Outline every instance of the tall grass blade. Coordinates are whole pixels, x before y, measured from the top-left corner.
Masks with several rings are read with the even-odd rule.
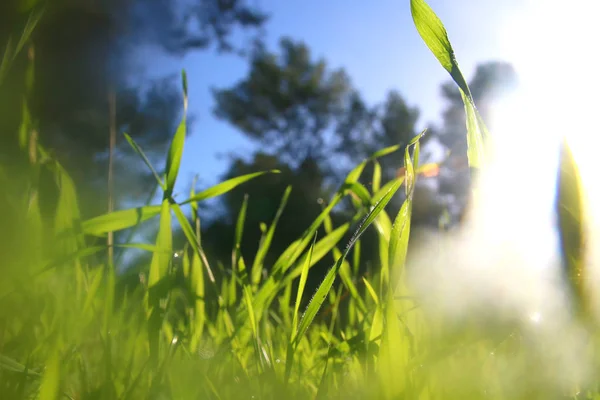
[[[377,158],[379,158],[392,153],[396,151],[400,148],[400,145],[393,145],[395,146],[390,146],[383,149],[379,150],[372,154],[370,158],[374,160]]]
[[[158,251],[154,253],[150,264],[150,268],[148,280],[148,284],[149,288],[155,285],[166,276],[170,263],[172,255],[172,239],[171,216],[169,201],[166,198],[162,203],[160,211],[160,222],[159,229],[156,241],[156,247]]]
[[[427,3],[423,0],[410,0],[411,12],[415,26],[421,37],[430,50],[459,87],[465,108],[467,119],[467,136],[469,165],[474,168],[479,168],[483,165],[484,157],[484,149],[483,140],[487,133],[487,129],[475,106],[474,101],[467,83],[459,67],[445,28],[441,21]]]
[[[216,197],[226,193],[230,191],[238,186],[243,183],[260,176],[269,173],[278,173],[281,171],[275,170],[271,170],[269,171],[265,171],[248,174],[229,179],[201,192],[188,199],[184,201],[179,203],[179,205],[184,205],[193,202],[197,202],[205,200],[209,198]]]
[[[355,241],[359,239],[364,232],[370,225],[389,202],[400,186],[400,181],[396,181],[396,184],[392,186],[388,192],[370,211],[357,231],[351,239],[341,257],[329,271],[317,290],[314,296],[308,306],[301,320],[296,341],[303,337],[326,298],[333,284],[338,271],[352,247]]]
[[[292,189],[289,185],[285,191],[274,218],[257,251],[252,267],[251,280],[253,287],[256,287],[260,281],[261,273],[262,273],[264,260],[271,245],[277,224],[284,210],[290,195]]]
[[[293,363],[293,358],[296,347],[296,340],[299,310],[303,295],[308,275],[308,271],[311,263],[314,248],[316,243],[317,233],[315,232],[312,244],[308,252],[308,256],[302,266],[302,270],[299,285],[297,291],[292,322],[292,329],[288,346],[285,369],[284,382],[287,385],[290,376]]]
[[[184,148],[187,126],[186,122],[187,112],[187,76],[184,70],[182,73],[183,101],[184,109],[182,119],[171,142],[167,157],[165,169],[166,173],[166,177],[164,197],[169,198],[171,197],[179,171]]]
[[[101,236],[109,232],[114,232],[135,226],[160,214],[162,207],[161,205],[154,205],[122,210],[109,213],[96,217],[87,220],[82,223],[82,229],[85,234],[96,236]]]
[[[154,176],[159,186],[164,190],[166,190],[166,186],[161,178],[152,165],[150,161],[141,148],[127,133],[124,133],[124,137],[130,146],[143,161],[150,170]]]
[[[563,139],[560,150],[560,157],[557,190],[556,211],[558,219],[560,246],[562,258],[563,272],[571,297],[576,314],[582,317],[589,316],[589,299],[585,284],[588,273],[585,269],[586,231],[584,205],[583,200],[584,196],[579,169],[567,142]]]

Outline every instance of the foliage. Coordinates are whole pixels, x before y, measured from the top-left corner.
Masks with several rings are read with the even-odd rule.
[[[78,1],[68,0],[44,1],[6,0],[0,6],[0,43],[7,43],[6,54],[11,56],[12,65],[0,88],[0,104],[3,114],[0,124],[0,155],[14,163],[25,161],[17,158],[17,132],[23,112],[23,100],[27,101],[34,128],[39,132],[39,140],[68,171],[75,181],[87,216],[106,210],[109,151],[112,129],[118,135],[111,164],[123,172],[112,177],[113,192],[123,194],[114,200],[138,200],[148,195],[153,186],[153,179],[119,135],[125,131],[141,145],[155,163],[163,155],[182,112],[177,83],[172,77],[144,78],[138,49],[152,46],[169,55],[182,55],[191,50],[206,49],[215,44],[222,50],[242,50],[230,40],[237,27],[255,31],[265,20],[267,16],[243,0],[227,1],[217,0],[185,1],[142,0],[124,1],[106,0]],[[33,16],[42,15],[27,41],[15,40],[31,20],[27,9],[33,9]],[[26,90],[25,81],[35,78],[35,89]],[[27,45],[18,52],[17,43]],[[178,14],[180,7],[185,7],[185,14]],[[198,29],[190,28],[197,21]]]

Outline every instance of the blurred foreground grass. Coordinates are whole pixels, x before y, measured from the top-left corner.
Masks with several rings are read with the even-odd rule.
[[[185,116],[174,136],[163,175],[153,172],[163,193],[162,203],[112,212],[82,222],[74,187],[67,173],[36,141],[35,128],[25,112],[19,141],[29,165],[19,176],[10,165],[0,165],[0,394],[0,399],[138,399],[227,399],[316,398],[463,399],[600,398],[594,378],[598,369],[593,330],[586,301],[582,216],[576,166],[566,151],[560,174],[558,204],[564,266],[576,308],[575,320],[559,315],[542,327],[513,311],[486,303],[487,310],[453,316],[442,313],[423,291],[411,290],[407,260],[413,188],[420,171],[429,166],[419,165],[419,136],[415,137],[403,155],[405,174],[390,182],[380,183],[376,159],[398,148],[385,148],[352,170],[321,214],[272,266],[262,263],[277,227],[277,215],[264,234],[256,260],[249,266],[240,251],[246,204],[239,211],[235,246],[225,275],[214,270],[218,260],[208,260],[203,250],[197,213],[198,203],[226,192],[269,171],[233,178],[177,203],[172,197],[185,141]],[[466,108],[470,166],[474,169],[484,166],[484,138],[488,134],[455,59],[443,26],[423,0],[412,0],[414,24],[429,48],[459,86]],[[133,287],[124,284],[128,276],[119,274],[114,255],[126,247],[152,252],[151,263]],[[131,228],[148,219],[159,220],[156,242],[109,245],[111,233]],[[378,231],[380,266],[359,277],[360,236],[371,225]],[[332,267],[315,293],[305,293],[304,287],[312,266],[325,257],[332,260]],[[329,212],[348,195],[357,209],[354,219],[334,227]],[[402,186],[407,197],[398,215],[390,217],[383,208]],[[375,163],[372,193],[358,182],[366,164]],[[173,248],[173,224],[176,220],[188,240],[184,248]],[[293,192],[291,187],[282,196],[280,212]],[[187,81],[183,73],[183,102],[187,105]],[[144,158],[143,151],[127,136],[130,145]],[[348,232],[355,232],[349,243],[340,243]],[[316,236],[320,227],[325,227],[326,236]],[[458,285],[450,279],[443,285]]]

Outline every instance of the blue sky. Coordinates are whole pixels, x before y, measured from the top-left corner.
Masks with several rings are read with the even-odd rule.
[[[331,68],[345,67],[355,86],[371,104],[381,101],[389,89],[398,89],[411,105],[417,105],[421,111],[420,126],[437,119],[443,106],[439,94],[439,85],[449,78],[422,41],[413,25],[408,0],[380,0],[374,1],[338,0],[253,0],[272,16],[265,28],[268,47],[273,50],[282,36],[304,41],[316,57],[325,58]],[[248,70],[247,62],[235,56],[219,55],[209,51],[193,52],[180,59],[152,56],[152,64],[147,66],[149,74],[161,75],[186,69],[189,83],[189,110],[197,120],[186,144],[178,188],[183,191],[194,175],[198,174],[201,188],[216,183],[229,164],[225,153],[251,154],[256,146],[228,124],[213,117],[211,111],[213,104],[210,87],[229,87],[244,77]],[[431,0],[428,2],[445,24],[463,72],[470,77],[477,63],[492,60],[511,61],[501,44],[502,32],[510,23],[511,18],[519,13],[523,0]]]

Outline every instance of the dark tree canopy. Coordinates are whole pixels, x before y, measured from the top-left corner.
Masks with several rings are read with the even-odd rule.
[[[83,195],[93,193],[90,197],[98,199],[106,187],[106,154],[109,144],[110,105],[115,101],[115,126],[120,144],[117,151],[115,184],[129,187],[126,196],[147,191],[153,180],[120,136],[126,130],[153,158],[161,156],[176,127],[182,112],[182,98],[178,79],[167,77],[155,80],[144,79],[136,68],[136,46],[151,45],[168,54],[181,55],[190,50],[206,48],[215,43],[220,50],[233,50],[230,40],[237,26],[256,30],[265,20],[266,16],[243,0],[54,0],[46,3],[42,17],[31,35],[30,46],[18,55],[0,89],[0,156],[14,161],[24,95],[27,100],[40,141],[67,167],[78,183]],[[42,1],[8,0],[0,3],[0,46],[3,50],[12,35],[13,43],[22,31],[33,5],[42,5]],[[32,55],[34,64],[33,91],[26,96],[25,75]],[[132,75],[138,83],[132,83]]]
[[[281,55],[274,54],[259,46],[253,53],[248,76],[229,89],[214,90],[214,95],[216,100],[215,115],[229,122],[250,138],[260,141],[265,149],[279,154],[286,161],[297,165],[305,159],[310,158],[321,161],[327,157],[330,150],[330,132],[335,116],[341,112],[344,100],[351,92],[349,79],[343,70],[330,71],[324,60],[313,60],[306,45],[285,38],[280,41]]]

